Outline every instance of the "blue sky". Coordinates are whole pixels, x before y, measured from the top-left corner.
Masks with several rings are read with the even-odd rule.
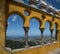
[[[49,3],[54,7],[58,9],[60,9],[60,0],[44,0],[48,3]]]
[[[25,32],[23,28],[23,21],[22,17],[16,14],[12,14],[11,17],[10,15],[7,21],[8,23],[7,32],[6,30],[6,35],[12,37],[16,37],[25,36]],[[34,18],[33,17],[30,21],[30,28],[28,33],[29,37],[32,36],[41,36],[41,32],[39,28],[40,25],[38,21]],[[48,22],[46,22],[45,26],[44,35],[47,36],[51,35],[49,28],[50,26]],[[53,34],[56,34],[54,32],[56,31],[54,31]]]
[[[13,15],[9,16],[8,21],[7,19],[8,25],[6,33],[7,38],[8,36],[12,37],[16,37],[25,36],[25,32],[23,28],[23,21],[22,17],[16,14],[11,14]],[[30,28],[28,34],[30,36],[41,36],[41,31],[39,29],[39,25],[40,25],[38,21],[37,20],[33,18],[33,19],[30,20]],[[60,0],[46,0],[46,2],[47,2],[54,6],[55,8],[60,9],[60,5],[59,7],[60,3]],[[43,32],[44,36],[50,36],[51,34],[50,30],[49,29],[50,26],[48,22],[46,22],[45,27],[44,34]],[[53,34],[55,35],[56,30],[55,32],[55,30],[56,28],[54,28]],[[28,1],[27,0],[23,0],[26,2],[24,3],[28,3]],[[53,26],[55,27],[57,26]]]
[[[60,0],[45,0],[45,1],[53,6],[58,9],[60,9]],[[24,0],[24,2],[28,4],[28,0]]]

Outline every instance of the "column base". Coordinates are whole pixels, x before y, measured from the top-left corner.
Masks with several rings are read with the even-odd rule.
[[[25,48],[29,48],[29,45],[25,45]]]

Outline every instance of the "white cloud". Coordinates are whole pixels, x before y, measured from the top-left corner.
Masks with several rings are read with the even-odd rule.
[[[16,21],[17,16],[14,16],[12,20],[13,22]]]

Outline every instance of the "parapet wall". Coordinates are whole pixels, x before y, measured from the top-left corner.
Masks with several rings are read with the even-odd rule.
[[[5,48],[5,44],[6,40],[5,42],[6,38],[6,34],[7,22],[8,16],[14,13],[18,13],[20,15],[24,18],[24,27],[30,27],[30,25],[29,21],[32,17],[36,17],[36,18],[41,24],[40,28],[42,29],[45,28],[45,25],[44,25],[46,21],[49,21],[51,25],[50,29],[52,30],[55,22],[56,23],[58,24],[57,31],[59,31],[57,37],[58,37],[58,41],[54,43],[54,42],[49,44],[38,46],[32,47],[21,49],[17,49],[11,50],[12,54],[46,54],[50,51],[54,51],[53,50],[60,47],[60,17],[54,16],[48,13],[42,12],[44,11],[38,10],[23,4],[10,1],[7,1],[5,5],[5,0],[0,0],[0,54],[9,54],[10,52],[10,50],[6,50]],[[25,16],[24,14],[24,10],[27,10],[29,12],[29,16]],[[45,18],[45,19],[42,20],[41,17],[42,16],[46,17]],[[21,11],[20,12],[20,10],[21,10]]]

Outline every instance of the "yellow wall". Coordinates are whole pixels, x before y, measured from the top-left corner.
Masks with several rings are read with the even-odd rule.
[[[5,7],[5,5],[1,6],[1,8],[0,8],[0,54],[9,54],[4,48],[5,47],[5,40],[6,38],[5,38],[6,36],[5,36],[6,34],[5,35],[6,27],[7,27],[7,19],[9,16],[10,15],[14,13],[18,14],[23,17],[23,20],[24,20],[24,27],[30,27],[30,19],[32,19],[32,17],[36,18],[40,23],[41,24],[40,28],[45,28],[45,22],[48,21],[50,24],[51,26],[50,29],[54,29],[54,23],[58,24],[58,27],[57,30],[60,30],[60,18],[59,17],[56,17],[46,13],[42,11],[40,11],[25,5],[17,3],[11,1],[7,1],[7,3],[6,3],[6,8],[4,10],[3,7]],[[55,49],[60,47],[60,31],[59,31],[59,33],[58,33],[58,42],[57,43],[52,43],[48,45],[43,45],[44,46],[36,47],[36,48],[33,48],[31,49],[29,48],[27,50],[18,51],[17,53],[16,51],[14,52],[14,50],[13,50],[13,54],[46,54],[47,52],[52,51]],[[27,16],[24,14],[24,10],[27,10],[30,14],[29,16]],[[5,4],[4,2],[5,0],[2,1],[0,0],[0,5]],[[45,16],[45,19],[42,20],[41,16],[42,17],[42,15]],[[5,12],[2,12],[5,11]],[[5,12],[7,12],[5,13]]]
[[[16,53],[16,51],[12,54],[46,54],[50,51],[52,51],[57,48],[58,48],[58,43],[55,43],[47,45],[34,48],[30,49],[28,48],[27,50],[17,51]]]
[[[16,13],[17,14],[18,14],[22,17],[25,22],[24,23],[24,27],[30,27],[30,19],[34,18],[38,20],[40,22],[41,26],[40,28],[45,28],[45,22],[48,21],[51,25],[52,23],[51,28],[52,29],[54,29],[54,23],[57,23],[59,25],[59,17],[55,17],[47,14],[43,12],[34,10],[33,8],[31,9],[26,9],[30,7],[28,7],[26,8],[25,6],[23,7],[12,4],[9,4],[9,9],[8,13],[10,13],[6,15],[10,16],[8,15]],[[27,10],[30,14],[31,15],[27,16],[24,14],[24,10]],[[42,15],[46,17],[45,18],[43,21],[42,18],[41,19]],[[60,27],[58,25],[57,31],[58,29],[59,31]],[[16,7],[16,8],[15,9],[15,7]],[[21,11],[20,12],[20,10],[21,10]],[[7,16],[7,18],[8,18],[8,17]],[[54,20],[54,21],[53,22],[53,20]]]

